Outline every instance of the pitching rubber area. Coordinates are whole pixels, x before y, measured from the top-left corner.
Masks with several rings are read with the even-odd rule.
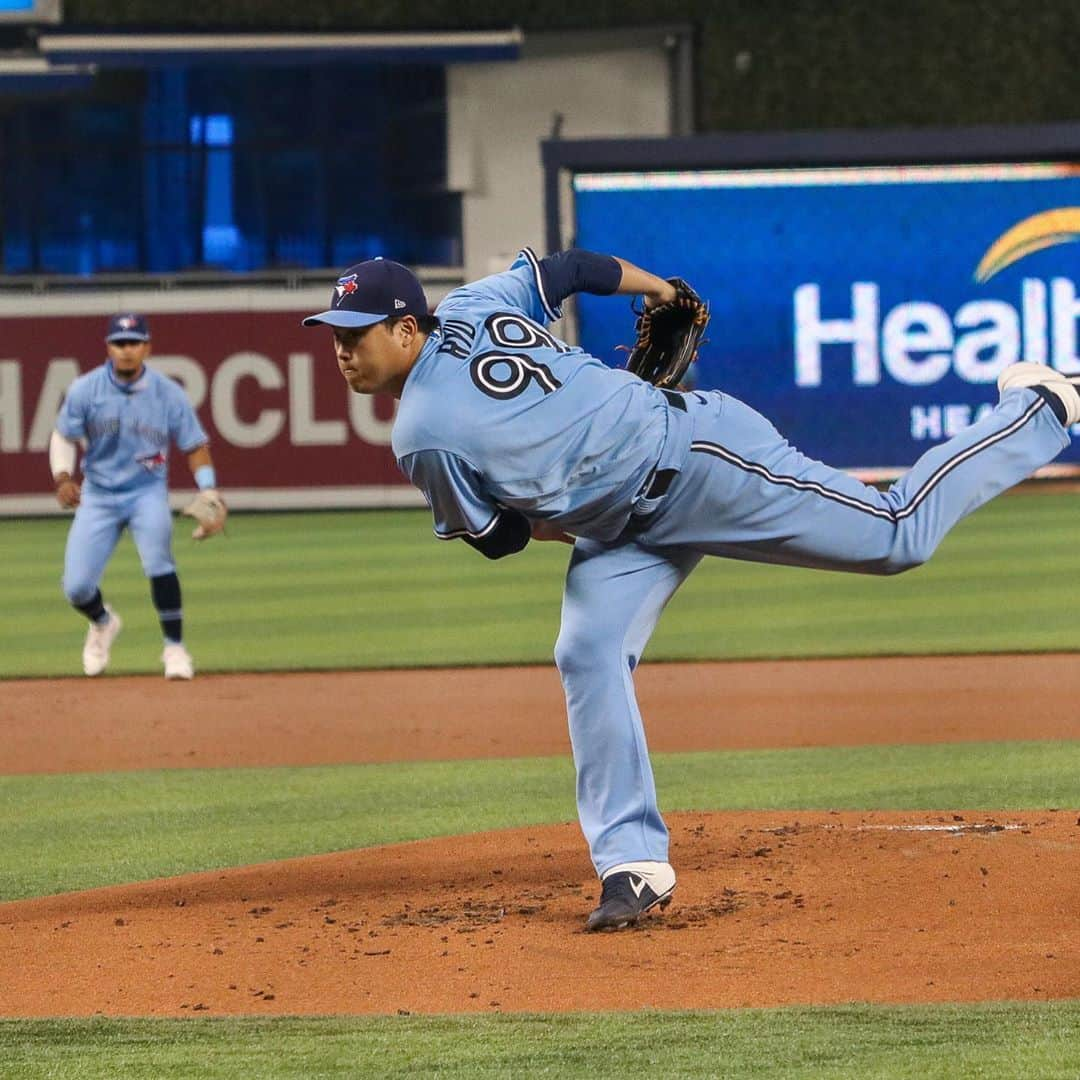
[[[0,904],[0,1016],[420,1013],[719,1007],[814,1003],[983,1001],[1080,997],[1080,939],[1072,932],[1080,905],[1080,831],[1076,811],[938,812],[753,812],[672,814],[672,860],[681,874],[673,904],[628,932],[588,936],[583,920],[600,893],[576,824],[536,827],[373,848]],[[0,773],[352,762],[569,753],[557,678],[550,669],[526,669],[198,677],[192,684],[158,686],[152,718],[132,707],[145,693],[146,679],[9,681],[0,723]],[[1080,737],[1080,720],[1059,706],[1080,692],[1075,656],[991,657],[643,666],[637,679],[654,751],[672,750]]]

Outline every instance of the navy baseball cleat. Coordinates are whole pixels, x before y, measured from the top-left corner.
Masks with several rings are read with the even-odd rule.
[[[635,924],[641,915],[658,905],[661,910],[669,905],[677,881],[673,868],[667,862],[643,861],[617,865],[606,872],[602,879],[602,893],[598,907],[588,916],[586,931],[615,930]]]

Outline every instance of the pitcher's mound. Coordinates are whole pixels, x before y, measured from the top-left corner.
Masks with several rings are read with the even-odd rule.
[[[837,813],[781,811],[672,815],[672,860],[680,876],[674,901],[665,914],[649,914],[637,929],[590,936],[581,928],[599,893],[576,825],[533,828],[396,845],[0,905],[0,1016],[426,1013],[702,1008],[806,1003],[963,1001],[1080,997],[1080,824],[1075,813]]]

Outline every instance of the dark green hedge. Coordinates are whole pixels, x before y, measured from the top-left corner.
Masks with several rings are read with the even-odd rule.
[[[696,26],[700,130],[942,125],[1066,121],[1080,118],[1080,70],[1076,45],[1080,28],[1080,0],[743,0],[674,0],[665,8],[638,0],[592,0],[588,4],[562,5],[506,0],[499,3],[453,0],[215,0],[65,0],[65,26],[201,29],[477,29],[520,25],[524,30],[685,23]]]

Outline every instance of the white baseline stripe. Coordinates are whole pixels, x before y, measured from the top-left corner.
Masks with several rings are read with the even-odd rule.
[[[978,824],[957,824],[948,825],[912,824],[865,824],[852,827],[857,831],[938,832],[950,834],[982,834],[1006,831],[1020,830],[1027,827],[1021,824],[998,824],[994,823]]]

